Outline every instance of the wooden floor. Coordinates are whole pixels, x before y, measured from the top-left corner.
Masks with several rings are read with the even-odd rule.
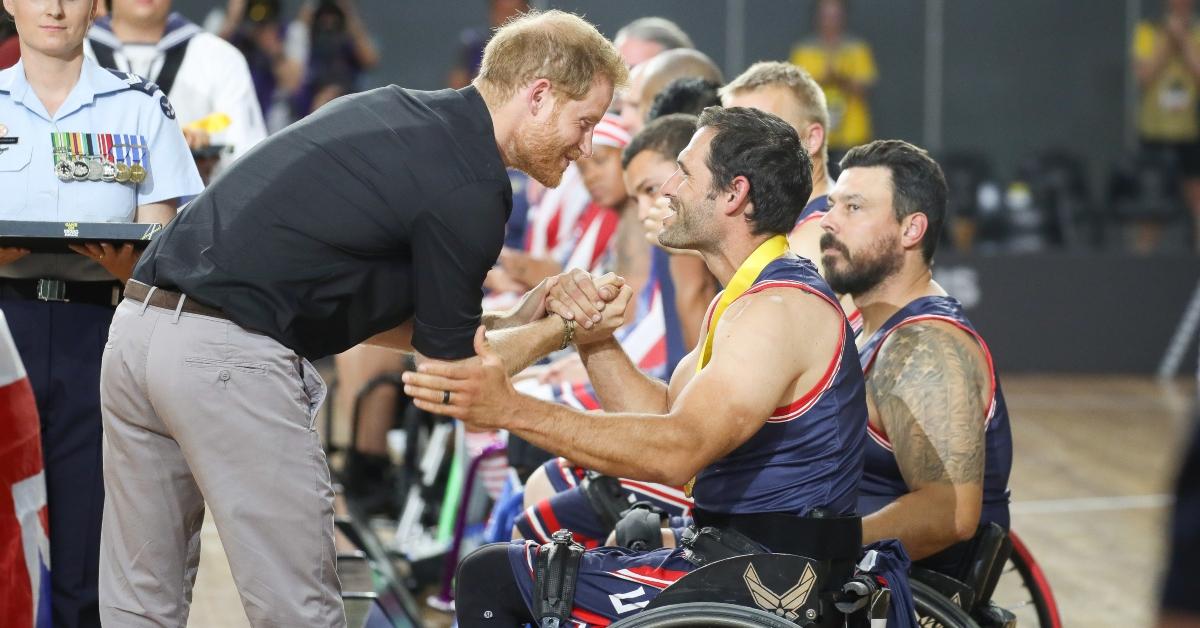
[[[1190,433],[1191,407],[1196,395],[1195,380],[1187,378],[1163,385],[1147,378],[1081,376],[1009,376],[1003,383],[1013,422],[1015,460],[1011,484],[1013,525],[1037,558],[1054,588],[1066,627],[1148,627],[1153,620],[1155,593],[1165,551],[1164,531],[1178,448]],[[234,628],[247,626],[215,529],[208,523],[204,530],[202,558],[190,625],[199,628]]]

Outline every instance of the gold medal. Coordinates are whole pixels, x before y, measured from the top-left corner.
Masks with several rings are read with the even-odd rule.
[[[115,180],[119,183],[126,183],[130,182],[131,173],[130,171],[130,167],[123,163],[119,162],[115,164],[116,172]]]
[[[130,181],[136,184],[139,184],[145,181],[147,176],[147,172],[144,167],[139,164],[133,164],[130,168]]]

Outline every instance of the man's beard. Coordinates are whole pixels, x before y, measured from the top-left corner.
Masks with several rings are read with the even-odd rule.
[[[558,141],[554,132],[557,121],[556,117],[546,124],[533,123],[522,133],[518,133],[514,140],[514,162],[511,167],[524,172],[544,186],[551,188],[557,187],[561,181],[565,169],[561,164],[561,159],[565,156],[569,161],[573,161],[579,157],[578,152],[570,147],[565,147]]]
[[[898,271],[903,263],[897,235],[892,234],[883,236],[875,241],[872,245],[852,258],[847,246],[829,233],[824,233],[820,240],[820,249],[834,248],[840,252],[841,256],[822,255],[826,281],[836,293],[857,296],[867,293]]]
[[[666,247],[677,249],[701,250],[704,246],[711,243],[714,239],[710,226],[704,222],[700,215],[703,209],[693,207],[684,212],[678,198],[670,198],[669,207],[674,213],[671,219],[671,225],[663,227],[658,236],[659,243]]]

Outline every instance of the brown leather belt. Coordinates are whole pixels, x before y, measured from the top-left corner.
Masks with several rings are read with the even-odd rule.
[[[180,311],[228,320],[231,320],[222,310],[202,304],[189,297],[185,299],[183,294],[161,288],[156,288],[149,300],[149,305],[170,310],[174,310],[179,307],[179,302],[182,298],[184,302]],[[135,280],[131,280],[126,283],[124,293],[125,297],[144,304],[151,287]]]

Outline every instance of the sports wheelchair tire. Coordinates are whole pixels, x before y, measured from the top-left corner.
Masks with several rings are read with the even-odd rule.
[[[1062,624],[1054,596],[1046,577],[1023,542],[1010,531],[1010,538],[1013,549],[1004,568],[998,584],[991,598],[992,602],[1016,615],[1020,628],[1061,628]]]
[[[914,602],[919,620],[918,625],[924,628],[979,628],[978,623],[956,604],[928,585],[916,580],[910,580]]]
[[[699,602],[672,605],[644,611],[613,624],[611,628],[683,628],[687,627],[742,628],[796,628],[796,624],[776,615],[758,609],[721,603]]]

